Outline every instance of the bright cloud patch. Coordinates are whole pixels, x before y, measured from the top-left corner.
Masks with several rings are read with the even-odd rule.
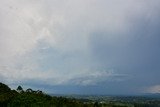
[[[149,87],[146,91],[150,93],[160,93],[160,85],[157,85]]]

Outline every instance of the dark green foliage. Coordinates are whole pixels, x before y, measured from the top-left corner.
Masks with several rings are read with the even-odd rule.
[[[22,91],[23,93],[23,88],[20,86],[17,87],[17,92],[21,93]]]
[[[125,100],[125,102],[123,102],[124,100],[119,101],[115,101],[101,102],[97,100],[95,100],[79,99],[60,97],[53,97],[43,93],[43,92],[39,90],[35,91],[30,88],[25,91],[23,89],[21,86],[18,86],[17,91],[16,90],[12,90],[6,85],[2,83],[0,83],[0,107],[160,107],[159,99],[158,101],[156,100],[145,102],[139,100],[134,103],[130,102],[131,103],[126,102],[131,100]]]
[[[18,86],[17,91],[13,90],[12,90],[6,85],[2,83],[0,83],[0,107],[83,107],[83,103],[79,101],[74,99],[70,99],[62,97],[52,97],[48,95],[43,93],[43,92],[39,90],[35,91],[29,88],[25,92],[21,86]]]
[[[28,93],[32,93],[34,91],[30,88],[29,88],[25,91]]]
[[[49,102],[52,100],[48,100],[46,96],[45,98],[45,95],[43,95],[32,93],[25,93],[25,92],[20,94],[16,96],[15,95],[15,99],[14,97],[11,102],[9,104],[10,106],[15,107],[20,106],[20,107],[24,106],[26,107],[39,106],[43,106],[41,107],[45,106],[49,106]]]
[[[4,107],[3,106],[5,107],[12,99],[12,97],[13,99],[16,94],[17,96],[17,92],[15,90],[11,90],[8,86],[2,83],[0,83],[0,106]]]
[[[2,83],[0,83],[0,94],[5,93],[11,91],[11,89],[6,85]]]

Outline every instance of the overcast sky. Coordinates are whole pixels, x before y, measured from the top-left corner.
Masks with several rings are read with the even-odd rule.
[[[160,93],[160,18],[160,0],[1,0],[0,3],[0,81],[5,83],[14,88],[18,85],[22,85],[22,87],[27,88],[39,89],[49,93],[66,94],[126,94]]]

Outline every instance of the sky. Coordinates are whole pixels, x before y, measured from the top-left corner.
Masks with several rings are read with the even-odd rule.
[[[0,81],[9,85],[10,87],[15,88],[20,85],[26,89],[27,88],[39,89],[48,93],[61,94],[88,94],[111,95],[133,95],[147,93],[160,93],[160,47],[159,49],[160,43],[160,0],[1,0],[0,3]]]

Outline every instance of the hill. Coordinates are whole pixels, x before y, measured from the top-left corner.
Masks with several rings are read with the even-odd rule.
[[[18,86],[16,90],[12,90],[6,85],[2,83],[0,83],[0,107],[160,107],[160,99],[158,98],[154,98],[139,96],[131,96],[133,97],[125,96],[55,96],[51,96],[46,94],[39,90],[33,90],[30,88],[26,89],[28,90],[22,90],[24,89],[20,86]]]
[[[46,94],[39,90],[35,91],[31,89],[30,88],[24,91],[22,87],[20,86],[18,86],[17,90],[12,90],[6,85],[2,83],[0,83],[0,107],[83,107],[87,104],[84,104],[80,101],[72,98],[58,97],[51,96]],[[88,103],[87,107],[90,107],[92,106],[93,104],[90,106]]]

